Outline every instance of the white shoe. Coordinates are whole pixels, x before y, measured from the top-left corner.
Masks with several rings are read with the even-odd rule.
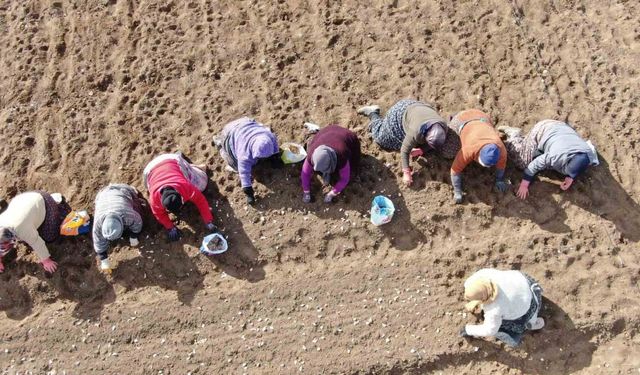
[[[369,116],[374,113],[380,114],[380,107],[377,105],[368,105],[370,106],[365,106],[358,109],[357,113],[368,117]]]
[[[518,136],[522,133],[522,129],[520,128],[505,126],[500,126],[496,128],[498,129],[497,130],[505,134],[508,138],[512,138]]]
[[[539,317],[534,321],[532,323],[531,321],[527,323],[528,329],[531,330],[538,330],[542,329],[545,325],[544,319]]]
[[[62,203],[64,198],[63,197],[61,193],[54,193],[50,194],[54,201],[59,204]]]
[[[316,124],[309,122],[305,122],[304,125],[307,129],[309,133],[316,133],[320,130],[320,126]]]

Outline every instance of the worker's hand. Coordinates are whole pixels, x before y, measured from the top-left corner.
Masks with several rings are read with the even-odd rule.
[[[337,193],[332,190],[326,194],[324,198],[324,203],[331,203],[333,199],[334,198],[339,194]]]
[[[453,196],[455,204],[461,204],[463,201],[463,195],[462,191],[454,191],[454,195]]]
[[[508,187],[508,185],[506,181],[504,180],[496,180],[495,182],[495,186],[497,190],[503,193],[507,191]]]
[[[574,181],[574,179],[570,177],[566,177],[562,184],[561,184],[560,188],[564,191],[568,190],[571,186]]]
[[[459,332],[459,336],[464,338],[469,337],[471,337],[472,336],[468,334],[466,330],[466,326],[462,328]]]
[[[244,188],[243,189],[243,193],[244,192],[246,196],[247,204],[251,205],[255,204],[255,196],[254,191],[252,187],[246,187]]]
[[[180,230],[176,227],[174,227],[168,230],[168,239],[171,241],[176,241],[180,239],[182,234],[181,234]]]
[[[139,245],[139,241],[138,238],[134,237],[130,237],[129,240],[131,248],[132,247],[137,247]]]
[[[527,198],[529,194],[529,189],[530,181],[525,180],[523,179],[520,184],[517,193],[516,192],[517,197],[523,200]]]
[[[413,180],[412,175],[412,170],[409,168],[405,168],[407,169],[403,169],[403,177],[402,179],[404,183],[406,186],[410,186],[412,184]]]
[[[52,273],[56,271],[57,267],[57,263],[54,261],[49,257],[41,261],[41,263],[46,272]]]
[[[462,179],[461,175],[459,174],[451,174],[451,179],[453,187],[454,193],[454,198],[455,204],[461,204],[463,200]]]
[[[422,148],[413,148],[410,153],[410,156],[414,158],[417,158],[424,155],[424,152]]]
[[[207,231],[211,234],[214,233],[218,233],[219,231],[217,227],[211,222],[209,223],[207,223],[206,226]]]

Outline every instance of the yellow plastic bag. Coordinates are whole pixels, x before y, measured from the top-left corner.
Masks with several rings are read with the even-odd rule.
[[[90,224],[90,217],[86,210],[80,211],[72,211],[67,215],[62,224],[60,228],[60,234],[64,236],[76,236],[81,234],[85,234],[89,232],[91,228]]]

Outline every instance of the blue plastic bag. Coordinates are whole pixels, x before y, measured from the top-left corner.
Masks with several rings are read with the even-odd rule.
[[[380,195],[374,198],[372,203],[371,210],[371,221],[373,225],[379,226],[390,222],[395,212],[395,208],[393,202],[388,198],[384,196]]]

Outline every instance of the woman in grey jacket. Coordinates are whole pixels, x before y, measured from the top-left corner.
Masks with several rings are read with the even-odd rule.
[[[579,136],[577,132],[568,124],[560,121],[552,120],[544,120],[537,123],[526,136],[522,135],[521,129],[510,127],[499,127],[498,130],[506,134],[507,138],[504,143],[508,151],[509,158],[520,169],[524,169],[524,176],[517,192],[519,198],[524,199],[528,196],[529,186],[536,174],[543,170],[552,169],[566,176],[561,186],[562,191],[570,188],[576,178],[586,170],[589,166],[598,164],[597,155],[594,148]]]
[[[143,226],[142,213],[143,199],[139,197],[137,190],[131,186],[124,184],[111,184],[99,191],[95,201],[95,209],[93,227],[93,235],[94,249],[100,260],[100,268],[105,271],[111,270],[111,265],[108,259],[109,242],[118,240],[125,235],[129,236],[130,246],[137,246],[139,242],[138,238]]]

